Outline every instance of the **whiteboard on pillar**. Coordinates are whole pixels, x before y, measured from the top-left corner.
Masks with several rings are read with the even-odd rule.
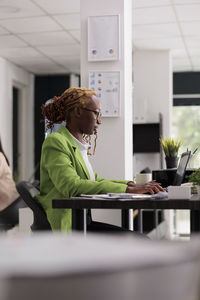
[[[96,71],[90,71],[89,74],[89,88],[92,90],[97,92],[97,95],[101,102],[102,112],[102,116],[105,117],[118,117],[120,114],[120,72],[118,71],[114,72],[110,72],[104,71],[106,72]]]
[[[119,60],[119,15],[106,15],[104,16],[94,16],[88,17],[88,61],[108,61]]]

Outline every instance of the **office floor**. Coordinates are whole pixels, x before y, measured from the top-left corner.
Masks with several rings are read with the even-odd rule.
[[[174,230],[173,239],[176,240],[190,240],[190,211],[188,210],[178,210],[174,211]]]
[[[188,210],[174,210],[173,221],[173,232],[170,238],[170,239],[175,240],[189,240],[190,238],[190,211]],[[8,235],[14,235],[20,232],[23,233],[29,234],[31,233],[30,226],[32,219],[32,213],[31,211],[26,209],[27,210],[22,210],[22,212],[20,212],[20,226],[17,226],[7,232]],[[167,225],[166,221],[163,221],[157,228],[157,229],[152,230],[152,231],[148,236],[153,240],[165,239],[166,237]],[[23,218],[23,223],[22,221]]]
[[[182,235],[186,234],[184,235],[190,234],[190,211],[188,210],[178,210],[174,211],[174,230],[176,234]]]

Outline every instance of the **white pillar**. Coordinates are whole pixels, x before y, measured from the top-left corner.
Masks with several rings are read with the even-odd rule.
[[[163,119],[163,136],[165,137],[170,136],[171,132],[172,120],[172,74],[173,76],[170,50],[157,51],[138,50],[134,52],[133,59],[134,88],[133,93],[133,123],[157,123],[159,120],[159,113],[162,113]],[[133,164],[133,173],[136,174],[146,167],[150,167],[151,170],[160,169],[160,164],[159,162],[160,158],[158,153],[140,154],[139,153],[134,155]],[[166,236],[171,238],[173,231],[173,210],[165,210],[165,218],[167,222],[167,231]]]
[[[95,156],[92,160],[92,164],[95,170],[101,177],[115,179],[132,179],[132,11],[131,0],[108,0],[85,0],[81,2],[81,86],[88,87],[88,83],[89,71],[120,71],[120,117],[104,117],[101,126],[100,125],[97,143],[97,148]],[[119,28],[120,54],[120,59],[116,61],[96,62],[88,62],[87,27],[87,21],[89,16],[103,16],[106,15],[119,15],[120,24]],[[113,222],[114,223],[119,225],[120,213],[117,211],[117,216]],[[111,220],[104,219],[104,221],[109,221]]]
[[[155,123],[159,122],[159,113],[162,113],[163,119],[163,136],[167,137],[171,134],[172,112],[172,69],[171,56],[169,50],[159,51],[136,50],[133,55],[133,75],[134,79],[133,100],[133,123]],[[153,153],[149,154],[138,154],[134,155],[133,164],[133,171],[134,175],[146,167],[150,167],[150,169],[160,169],[159,159],[160,160],[159,154]]]

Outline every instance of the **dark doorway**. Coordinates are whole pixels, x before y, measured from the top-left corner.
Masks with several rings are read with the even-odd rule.
[[[44,124],[45,123],[41,122],[42,118],[41,111],[41,105],[45,103],[47,100],[52,98],[52,97],[61,95],[68,87],[69,89],[70,81],[70,76],[68,75],[51,75],[47,76],[35,76],[35,99],[34,116],[35,114],[34,123],[34,128],[35,130],[34,135],[35,143],[35,147],[34,151],[35,155],[34,161],[35,165],[35,179],[40,179],[39,165],[40,161],[41,151],[42,144],[44,140]]]
[[[19,155],[19,145],[18,143],[19,139],[18,132],[19,128],[18,124],[18,120],[19,114],[18,116],[19,108],[19,89],[15,87],[13,87],[13,101],[12,105],[13,109],[12,113],[13,117],[12,130],[13,152],[13,175],[15,182],[18,182],[19,176],[19,165],[18,161]]]

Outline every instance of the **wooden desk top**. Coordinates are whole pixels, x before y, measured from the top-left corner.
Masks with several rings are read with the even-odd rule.
[[[181,209],[196,210],[200,210],[200,199],[199,195],[194,195],[189,199],[152,199],[146,198],[148,199],[142,199],[124,200],[122,201],[114,199],[98,199],[81,197],[77,197],[66,199],[56,199],[52,201],[52,208],[58,208],[85,209],[126,209]]]

